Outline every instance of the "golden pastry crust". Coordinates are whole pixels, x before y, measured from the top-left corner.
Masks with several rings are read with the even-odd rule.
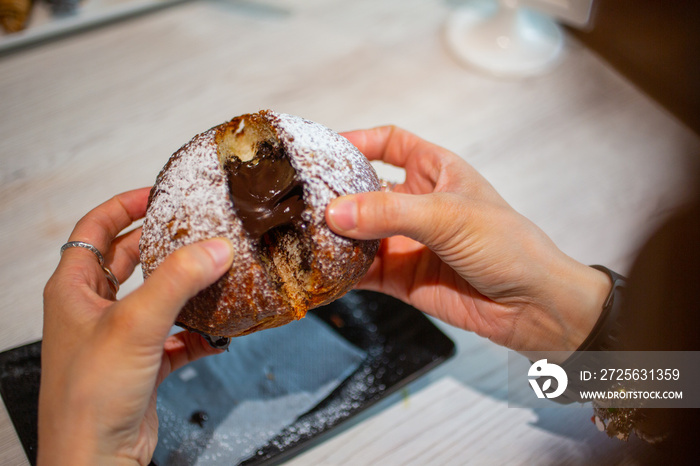
[[[32,0],[0,0],[0,25],[6,33],[12,33],[21,31],[26,27],[32,8]]]
[[[379,190],[380,186],[376,173],[365,157],[348,141],[326,127],[295,116],[263,111],[255,114],[243,115],[198,135],[173,154],[157,178],[150,195],[140,246],[143,274],[147,278],[166,256],[184,245],[214,237],[228,237],[235,246],[234,264],[224,277],[189,301],[178,317],[178,325],[216,337],[232,337],[282,325],[303,317],[309,309],[328,303],[350,290],[366,273],[378,249],[379,241],[361,241],[338,236],[325,224],[325,208],[333,198],[347,194]],[[240,219],[230,191],[225,162],[233,157],[240,160],[255,158],[262,140],[283,150],[303,188],[304,209],[294,225],[275,227],[257,239],[249,233]]]

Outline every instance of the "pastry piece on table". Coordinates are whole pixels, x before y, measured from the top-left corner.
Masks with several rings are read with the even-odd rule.
[[[23,30],[26,26],[32,7],[32,0],[0,0],[0,25],[6,33],[13,33]]]

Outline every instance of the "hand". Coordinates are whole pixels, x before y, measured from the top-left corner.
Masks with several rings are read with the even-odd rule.
[[[517,351],[575,350],[592,330],[611,285],[605,274],[579,263],[562,253],[545,234],[532,223],[512,209],[480,174],[457,155],[396,127],[382,127],[370,130],[350,132],[343,134],[371,160],[379,160],[406,169],[405,183],[393,187],[392,192],[371,192],[342,197],[332,201],[326,213],[327,223],[336,233],[358,239],[384,238],[374,263],[358,287],[386,293],[448,323],[473,332]]]
[[[193,360],[219,351],[213,349],[197,334],[183,332],[167,337],[181,308],[188,299],[220,277],[231,266],[233,250],[228,240],[214,239],[184,247],[168,257],[140,288],[118,302],[93,252],[80,248],[67,249],[44,291],[44,323],[42,353],[42,374],[39,405],[39,464],[96,464],[131,463],[148,464],[157,443],[156,387],[169,373]],[[105,264],[121,283],[130,276],[139,260],[138,246],[140,228],[116,237],[120,232],[145,213],[149,189],[142,189],[118,195],[90,212],[78,223],[70,237],[70,241],[85,241],[97,247],[105,256]]]

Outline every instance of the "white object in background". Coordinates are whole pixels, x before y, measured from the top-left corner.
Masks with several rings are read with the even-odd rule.
[[[562,54],[564,41],[563,33],[558,24],[548,17],[535,11],[521,7],[518,0],[500,0],[496,3],[473,0],[460,7],[451,15],[446,28],[446,36],[447,44],[458,59],[466,64],[497,76],[508,77],[519,77],[535,75],[545,72],[555,64]]]
[[[521,4],[527,7],[548,15],[560,22],[579,29],[587,29],[591,22],[594,0],[521,0]]]

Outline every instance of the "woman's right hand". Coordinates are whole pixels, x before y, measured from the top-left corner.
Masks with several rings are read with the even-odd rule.
[[[326,214],[327,223],[337,234],[360,239],[384,238],[374,263],[358,287],[386,293],[448,323],[476,333],[517,351],[573,351],[580,345],[595,325],[611,285],[606,275],[567,256],[534,224],[514,210],[476,170],[455,154],[396,127],[389,126],[343,134],[371,160],[380,160],[405,169],[407,179],[389,192],[362,193],[338,198],[329,205]]]

